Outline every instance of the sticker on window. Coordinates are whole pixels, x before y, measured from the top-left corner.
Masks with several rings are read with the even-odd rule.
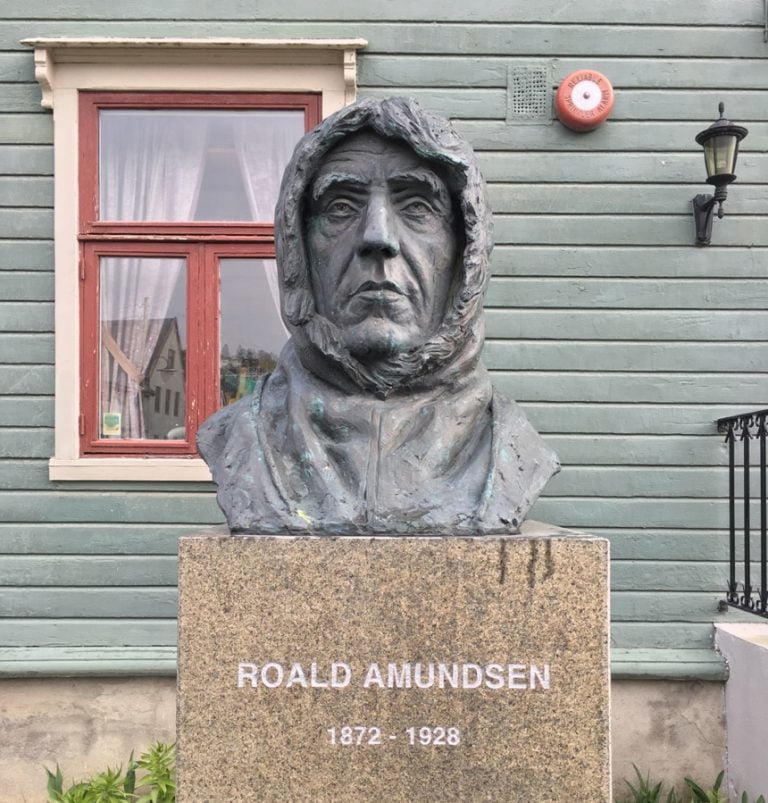
[[[115,436],[120,437],[122,433],[121,420],[121,414],[117,412],[109,412],[102,415],[102,437]]]

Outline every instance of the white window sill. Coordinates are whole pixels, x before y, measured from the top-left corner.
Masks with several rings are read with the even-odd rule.
[[[49,459],[49,479],[53,481],[93,481],[192,482],[206,482],[211,480],[210,470],[201,458],[162,458],[158,457],[132,458],[95,457],[71,459],[54,458]]]

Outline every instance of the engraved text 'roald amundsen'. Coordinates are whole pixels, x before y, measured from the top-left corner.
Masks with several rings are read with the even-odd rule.
[[[237,687],[245,687],[327,689],[340,689],[359,684],[366,689],[461,689],[520,690],[550,690],[550,666],[518,663],[437,663],[403,662],[370,663],[363,672],[355,676],[350,663],[339,661],[322,667],[316,662],[308,664],[269,661],[265,663],[239,662],[237,672]]]

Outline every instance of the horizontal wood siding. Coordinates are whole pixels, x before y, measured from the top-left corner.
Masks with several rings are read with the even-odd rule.
[[[223,520],[208,484],[48,482],[46,465],[53,446],[52,114],[41,109],[31,51],[18,42],[40,36],[233,37],[366,37],[370,46],[359,55],[360,96],[410,95],[450,118],[478,151],[496,216],[496,242],[488,300],[486,359],[498,387],[518,399],[563,460],[564,468],[535,508],[535,517],[608,537],[611,541],[613,638],[618,676],[719,677],[721,670],[711,650],[712,622],[737,616],[716,611],[726,577],[727,458],[713,419],[768,404],[768,188],[768,46],[762,40],[762,3],[752,0],[582,2],[494,0],[475,5],[441,0],[370,2],[190,2],[6,0],[0,16],[0,453],[0,666],[16,674],[172,671],[176,599],[176,541],[179,535]],[[576,68],[598,68],[614,82],[617,100],[611,120],[593,133],[576,134],[551,121],[546,125],[507,122],[507,71],[531,64],[548,64],[555,85]],[[703,159],[693,136],[712,121],[721,98],[731,118],[749,127],[724,220],[715,222],[712,247],[695,248],[689,201],[705,188]]]

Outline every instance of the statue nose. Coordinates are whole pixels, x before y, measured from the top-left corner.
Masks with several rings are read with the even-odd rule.
[[[399,243],[395,234],[394,223],[390,206],[385,199],[373,196],[367,207],[361,240],[358,250],[359,256],[368,256],[374,254],[380,254],[385,257],[390,258],[398,255],[400,251]]]

